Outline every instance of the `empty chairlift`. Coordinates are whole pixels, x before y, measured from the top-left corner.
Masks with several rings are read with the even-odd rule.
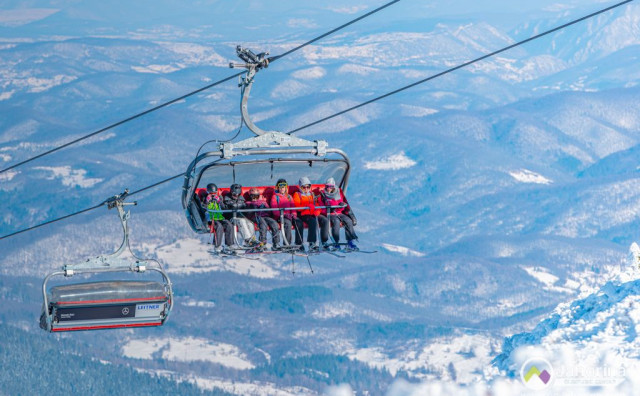
[[[173,299],[171,282],[159,262],[155,260],[144,260],[134,256],[129,247],[129,230],[127,222],[130,214],[122,209],[126,205],[137,204],[123,202],[129,191],[125,192],[106,201],[108,209],[117,208],[124,232],[124,239],[119,249],[111,255],[98,256],[83,263],[63,266],[61,271],[56,271],[48,275],[43,282],[43,309],[39,325],[45,330],[52,332],[136,327],[159,326],[167,321],[173,305]],[[162,281],[144,280],[126,280],[121,278],[99,281],[65,284],[49,287],[49,282],[54,275],[69,278],[75,275],[84,274],[94,275],[101,274],[134,273],[138,276],[149,271],[159,274]],[[131,257],[120,257],[125,250],[129,251]]]

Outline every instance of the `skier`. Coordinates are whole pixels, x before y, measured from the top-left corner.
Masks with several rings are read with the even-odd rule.
[[[270,217],[270,211],[261,211],[259,212],[248,212],[246,216],[257,225],[259,230],[259,238],[261,245],[258,249],[262,249],[266,243],[267,239],[267,232],[270,230],[272,234],[272,250],[278,250],[280,241],[280,233],[277,221]],[[249,200],[246,201],[247,208],[254,209],[262,209],[269,208],[269,206],[256,187],[252,187],[249,192]]]
[[[299,231],[303,228],[303,224],[297,217],[295,210],[287,210],[283,211],[283,216],[281,216],[281,211],[273,209],[272,214],[280,223],[285,235],[285,239],[284,244],[291,244],[291,228],[295,223],[295,244],[298,245],[300,250],[304,251],[304,247],[302,245],[302,237]],[[271,199],[270,205],[272,209],[291,208],[296,206],[292,196],[288,192],[288,182],[284,179],[278,179],[276,186],[276,190]]]
[[[354,228],[357,224],[357,220],[340,189],[336,187],[335,179],[330,178],[325,182],[325,187],[321,192],[322,200],[325,205],[335,207],[323,210],[322,214],[326,215],[330,222],[331,226],[331,232],[336,248],[339,248],[340,228],[341,223],[344,225],[347,242],[347,249],[356,251],[359,250],[355,242],[358,238],[355,232]]]
[[[300,190],[294,193],[293,198],[296,207],[309,207],[309,209],[300,210],[298,213],[301,222],[307,224],[307,241],[309,244],[309,250],[312,252],[316,252],[320,249],[317,244],[317,234],[318,220],[316,216],[320,214],[320,210],[315,208],[317,204],[317,197],[314,196],[311,190],[312,186],[309,177],[304,176],[299,179],[299,186]],[[299,230],[301,237],[303,232],[302,226]]]
[[[205,201],[205,206],[207,210],[207,221],[211,231],[214,235],[215,246],[217,250],[221,247],[223,234],[224,233],[226,245],[230,247],[233,243],[232,231],[233,231],[232,225],[229,221],[225,219],[222,213],[216,212],[223,209],[222,199],[218,194],[218,188],[216,184],[211,183],[206,186],[207,194]]]
[[[256,238],[255,240],[253,223],[245,217],[245,215],[241,212],[232,212],[226,214],[227,219],[237,226],[242,238],[242,240],[246,246],[254,246],[258,244]],[[246,208],[246,203],[244,198],[242,195],[242,185],[233,183],[230,187],[229,192],[223,199],[224,207],[229,210],[241,210]]]

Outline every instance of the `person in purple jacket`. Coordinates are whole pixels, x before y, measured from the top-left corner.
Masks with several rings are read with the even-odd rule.
[[[260,211],[258,212],[247,212],[246,215],[252,221],[257,224],[259,232],[259,240],[262,246],[266,245],[268,231],[270,230],[272,234],[272,250],[278,250],[280,242],[280,234],[278,224],[278,222],[271,217],[271,211]],[[246,201],[247,209],[265,209],[270,207],[257,188],[254,187],[249,190],[249,200]]]
[[[296,210],[285,210],[282,218],[279,210],[273,210],[272,215],[280,222],[285,235],[284,245],[291,244],[291,231],[292,225],[295,225],[295,244],[301,247],[300,249],[304,250],[302,243],[302,237],[301,232],[304,226],[302,222],[297,217]],[[295,207],[295,203],[292,196],[288,192],[288,182],[284,179],[279,179],[276,184],[276,189],[271,199],[270,206],[272,209],[287,208]]]
[[[327,216],[330,222],[332,236],[337,246],[339,249],[340,227],[343,223],[345,230],[345,234],[347,241],[347,249],[355,251],[359,250],[355,242],[358,238],[354,228],[357,224],[357,220],[341,190],[337,187],[334,179],[330,178],[325,182],[325,187],[321,192],[322,202],[327,206],[333,206],[334,208],[323,210],[322,215]]]

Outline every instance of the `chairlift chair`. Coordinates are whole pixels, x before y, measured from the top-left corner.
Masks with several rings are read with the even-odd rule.
[[[248,99],[257,70],[268,67],[269,62],[268,53],[255,54],[249,50],[239,46],[235,49],[239,57],[247,63],[230,65],[230,67],[240,67],[248,70],[246,75],[241,78],[239,85],[242,89],[241,113],[243,122],[257,136],[237,142],[226,141],[219,143],[218,150],[203,153],[197,156],[189,165],[185,173],[182,195],[182,204],[190,227],[197,233],[210,233],[201,201],[206,197],[206,184],[213,183],[224,188],[236,183],[246,187],[257,187],[267,194],[272,193],[275,182],[282,177],[290,183],[289,193],[293,193],[298,180],[302,176],[308,176],[317,187],[325,182],[328,178],[333,177],[340,188],[346,192],[348,185],[351,167],[347,154],[342,150],[329,147],[327,142],[323,140],[311,141],[277,131],[263,131],[251,121],[248,111]]]
[[[124,206],[138,204],[123,202],[129,191],[125,192],[108,199],[105,203],[109,209],[116,208],[123,227],[124,237],[120,248],[114,253],[89,259],[82,263],[63,265],[62,270],[50,273],[43,282],[43,309],[40,321],[41,328],[51,332],[156,326],[164,324],[168,318],[173,306],[172,286],[169,278],[157,260],[144,260],[134,256],[129,245],[129,233],[128,220],[131,212],[124,212]],[[131,272],[140,274],[148,271],[153,271],[161,274],[162,282],[145,280],[139,281],[118,279],[105,281],[85,282],[48,287],[49,280],[53,277],[62,275],[67,278],[77,274],[90,274]],[[120,257],[127,249],[132,257]]]

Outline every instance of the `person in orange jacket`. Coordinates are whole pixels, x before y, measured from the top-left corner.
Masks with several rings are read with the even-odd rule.
[[[308,177],[304,176],[299,179],[299,185],[300,191],[294,193],[293,197],[296,207],[307,207],[310,209],[299,210],[299,218],[303,223],[307,224],[308,229],[307,240],[309,244],[309,249],[311,252],[320,250],[317,243],[317,231],[318,223],[317,216],[320,212],[320,210],[315,208],[318,203],[318,198],[314,196],[311,190],[312,185]],[[300,228],[299,232],[302,237],[303,229]]]

